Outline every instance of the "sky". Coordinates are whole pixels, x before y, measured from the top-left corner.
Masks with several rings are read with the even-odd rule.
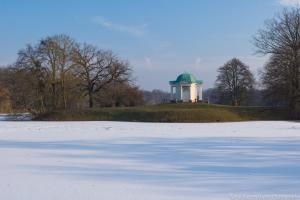
[[[204,88],[213,87],[217,74],[217,69],[230,59],[236,56],[249,66],[253,73],[257,74],[268,58],[255,54],[255,48],[251,42],[253,37],[264,24],[265,20],[272,18],[285,7],[300,5],[300,0],[71,0],[45,0],[41,1],[33,0],[0,0],[0,65],[6,65],[14,62],[17,56],[17,52],[28,44],[37,44],[41,38],[58,34],[66,34],[80,42],[86,42],[97,46],[102,49],[108,49],[113,51],[121,58],[129,61],[134,71],[135,83],[143,89],[150,90],[154,89],[169,90],[168,81],[175,80],[178,75],[185,72],[192,73],[199,79],[204,81]]]

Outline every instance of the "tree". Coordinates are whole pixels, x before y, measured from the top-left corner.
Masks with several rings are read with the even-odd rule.
[[[43,58],[45,67],[49,73],[49,79],[51,86],[52,99],[52,103],[54,108],[58,107],[61,103],[64,109],[68,108],[67,107],[68,97],[66,86],[66,79],[68,76],[74,65],[72,58],[72,54],[76,45],[76,43],[73,39],[66,35],[56,35],[54,36],[46,38],[40,41],[39,47],[39,51]],[[62,103],[59,102],[61,99]]]
[[[249,69],[249,67],[236,58],[233,58],[233,59],[229,61],[223,66],[218,69],[219,75],[217,76],[216,85],[217,88],[220,96],[220,98],[228,98],[230,101],[232,105],[237,106],[241,105],[241,103],[249,98],[249,94],[253,88],[254,86],[254,79],[253,75]]]
[[[143,92],[136,86],[128,83],[127,82],[123,83],[115,82],[113,81],[106,86],[99,95],[96,96],[95,101],[96,101],[98,105],[108,107],[120,107],[127,106],[125,107],[132,106],[136,106],[144,104]]]
[[[4,88],[2,84],[0,84],[0,113],[3,112],[5,112],[6,113],[11,111],[11,101],[9,92],[5,87]]]
[[[94,98],[101,95],[103,100],[107,101],[111,100],[115,102],[106,103],[112,106],[119,105],[129,106],[140,103],[134,98],[140,99],[140,90],[131,83],[131,69],[129,63],[120,59],[112,52],[99,49],[91,45],[83,44],[79,44],[67,35],[56,35],[42,39],[37,45],[28,45],[19,51],[17,60],[13,65],[0,69],[0,83],[2,90],[2,98],[5,89],[5,96],[9,95],[9,99],[14,110],[23,111],[29,111],[35,114],[47,112],[59,109],[70,110],[81,108],[88,104],[92,108],[94,104]],[[113,83],[121,88],[114,88],[112,93],[108,88]],[[125,98],[129,98],[127,102]]]
[[[9,95],[7,90],[6,90],[2,88],[0,88],[0,112],[2,112],[6,113],[11,111],[11,104]]]
[[[37,112],[44,112],[46,109],[46,101],[45,103],[46,95],[47,69],[43,65],[43,58],[37,47],[34,47],[28,44],[24,49],[20,50],[18,54],[18,58],[16,64],[10,68],[10,81],[15,83],[10,85],[14,87],[14,91],[18,87],[23,89],[21,91],[25,93],[23,99],[22,104],[28,102],[27,106],[32,110],[34,110]],[[24,88],[25,85],[28,88]]]
[[[289,106],[289,89],[288,91],[289,85],[289,80],[290,79],[286,78],[290,76],[287,74],[289,71],[287,68],[288,64],[285,63],[285,59],[283,58],[279,55],[273,55],[266,64],[263,69],[261,73],[261,80],[263,88],[263,95],[269,104],[273,106]]]
[[[57,36],[48,37],[40,41],[36,46],[28,45],[23,49],[19,51],[17,61],[14,66],[15,70],[11,68],[12,76],[18,75],[14,77],[16,79],[15,84],[17,84],[27,93],[27,97],[23,98],[27,102],[31,102],[26,106],[36,112],[44,112],[44,111],[58,108],[62,108],[66,109],[73,100],[76,95],[74,90],[76,82],[72,71],[74,66],[71,57],[76,42],[68,36],[64,35],[55,35]],[[27,89],[22,87],[22,84],[28,86]],[[22,79],[25,75],[27,77]]]
[[[257,48],[257,53],[264,55],[270,55],[270,60],[264,68],[263,77],[262,77],[264,86],[266,91],[276,98],[275,100],[279,101],[286,100],[288,106],[292,117],[298,119],[300,118],[300,8],[293,8],[291,9],[285,9],[283,12],[267,22],[266,23],[264,29],[259,30],[258,34],[254,38],[254,43]]]
[[[128,63],[120,60],[110,51],[99,50],[95,47],[91,45],[83,44],[75,49],[73,53],[73,61],[76,67],[75,66],[76,73],[80,80],[81,80],[80,84],[83,89],[85,96],[88,96],[89,100],[89,106],[91,109],[94,105],[94,98],[95,94],[102,90],[106,86],[113,81],[118,82],[124,82],[129,81],[130,74],[131,70]]]

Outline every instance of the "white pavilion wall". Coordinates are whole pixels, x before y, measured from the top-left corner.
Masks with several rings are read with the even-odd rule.
[[[190,99],[193,103],[194,102],[197,100],[197,84],[191,84],[190,93]]]

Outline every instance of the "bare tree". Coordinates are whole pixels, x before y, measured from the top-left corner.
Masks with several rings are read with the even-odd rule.
[[[37,112],[44,112],[46,109],[45,100],[47,91],[46,90],[47,75],[46,68],[42,66],[43,60],[42,56],[39,51],[37,47],[32,47],[31,45],[27,45],[25,49],[20,50],[18,54],[18,58],[15,66],[10,68],[11,74],[10,79],[14,79],[15,87],[23,88],[24,85],[27,85],[28,89],[24,88],[24,89],[27,94],[27,98],[30,105],[30,109],[36,109]],[[30,99],[31,95],[33,97]]]
[[[263,78],[263,83],[268,91],[278,96],[285,95],[293,118],[300,118],[300,8],[293,8],[291,9],[286,9],[280,14],[266,23],[264,29],[260,30],[254,39],[254,43],[257,48],[257,52],[264,55],[268,54],[271,55],[271,59],[264,69]],[[273,87],[278,84],[279,87]],[[286,94],[282,93],[286,90]]]
[[[82,80],[80,84],[84,91],[85,91],[84,95],[87,95],[89,99],[89,107],[94,107],[94,95],[97,93],[107,85],[113,81],[121,82],[128,81],[130,73],[130,68],[128,63],[121,61],[110,51],[105,51],[99,50],[95,47],[91,45],[84,44],[81,46],[77,46],[76,50],[73,53],[73,60],[76,65],[76,72],[78,77]]]
[[[81,45],[66,35],[56,35],[41,40],[36,46],[28,45],[19,51],[17,60],[12,66],[4,68],[6,70],[0,70],[0,84],[10,96],[10,99],[14,110],[28,110],[34,113],[41,113],[58,109],[76,109],[81,108],[85,105],[87,98],[89,107],[93,107],[94,103],[94,97],[99,96],[102,91],[102,98],[106,98],[107,102],[111,99],[115,100],[115,97],[111,98],[110,90],[104,90],[111,83],[115,83],[124,89],[117,96],[119,102],[125,102],[123,99],[119,101],[120,98],[125,98],[122,92],[126,90],[130,91],[134,94],[138,94],[139,90],[130,84],[131,70],[129,63],[120,59],[110,51],[101,50],[96,47],[85,44]],[[135,103],[122,103],[122,105],[134,105]],[[118,103],[111,103],[112,106]]]
[[[57,108],[57,86],[59,82],[58,80],[59,64],[59,60],[60,60],[58,52],[58,46],[50,37],[42,40],[41,41],[39,45],[39,51],[42,55],[45,62],[46,67],[48,74],[51,90],[52,104],[53,108]]]
[[[217,89],[218,87],[219,95],[226,97],[230,99],[232,105],[236,106],[241,105],[241,104],[245,99],[249,97],[248,93],[250,93],[254,86],[254,78],[248,66],[243,63],[239,60],[235,58],[226,63],[226,64],[218,69],[219,75],[217,76],[216,85]]]
[[[66,89],[66,77],[74,65],[72,61],[72,54],[76,44],[75,41],[68,36],[64,35],[57,35],[41,40],[39,46],[39,51],[43,57],[45,67],[46,67],[49,73],[49,80],[51,85],[52,99],[54,108],[58,107],[60,98],[62,100],[62,104],[65,110],[67,107],[67,101],[68,99]]]
[[[285,58],[279,55],[272,55],[270,59],[266,64],[263,69],[261,73],[261,80],[263,88],[263,95],[269,104],[273,106],[289,106],[289,80],[287,77],[289,77],[288,73],[289,73],[288,65],[286,62]]]
[[[2,112],[6,113],[11,112],[11,104],[9,96],[7,90],[0,88],[0,112]]]
[[[1,79],[0,81],[0,113],[2,112],[6,113],[11,111],[11,99],[9,91],[5,87],[1,82]],[[0,75],[2,75],[1,72],[0,70]]]
[[[103,88],[101,93],[97,94],[95,98],[95,102],[101,106],[108,107],[136,106],[144,104],[144,98],[143,93],[137,86],[126,83],[128,82],[122,83],[120,83],[113,81]]]
[[[67,107],[68,99],[68,92],[67,92],[69,88],[67,90],[67,84],[66,84],[68,76],[71,72],[72,68],[75,66],[72,60],[72,54],[76,44],[75,41],[68,36],[64,35],[60,35],[52,37],[52,40],[56,43],[58,47],[59,61],[59,67],[58,65],[59,71],[59,76],[61,91],[61,95],[64,109],[68,108]]]

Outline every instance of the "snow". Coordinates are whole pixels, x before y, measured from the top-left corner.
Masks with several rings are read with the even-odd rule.
[[[245,195],[276,195],[285,199],[300,199],[300,123],[294,122],[251,122],[231,123],[177,124],[107,122],[8,122],[0,122],[0,199],[11,200],[63,200],[67,199],[78,200],[84,199],[91,200],[103,199],[108,200],[165,200],[232,199],[239,199]],[[269,196],[270,200],[275,196]]]
[[[0,113],[0,121],[5,121],[7,118],[8,114],[4,114]]]
[[[20,113],[14,114],[0,113],[0,121],[29,121],[33,118],[32,117],[30,113]]]

